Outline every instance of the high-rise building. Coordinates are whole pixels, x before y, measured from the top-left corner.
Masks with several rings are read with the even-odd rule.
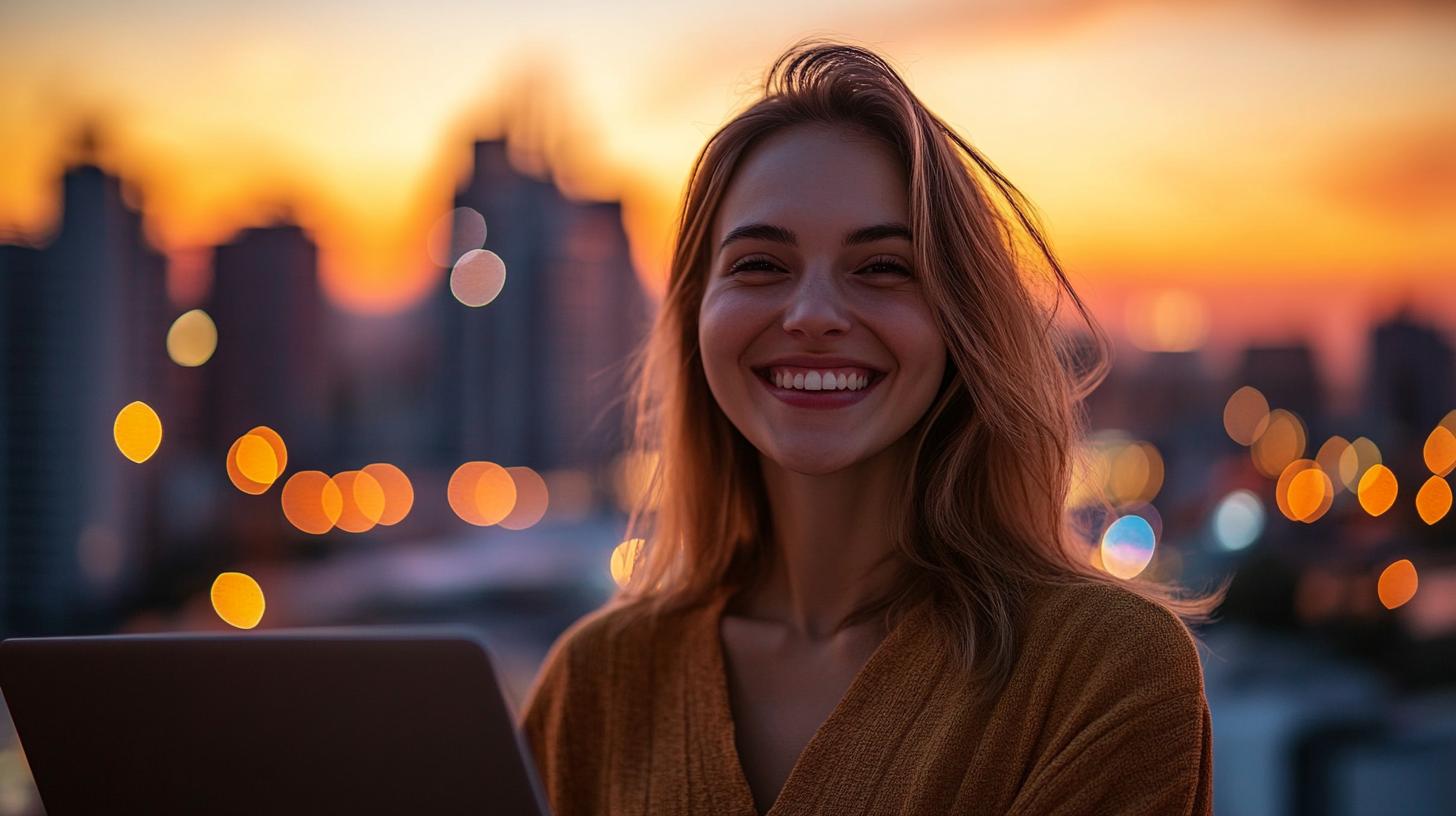
[[[148,402],[166,420],[163,383],[167,308],[164,259],[147,243],[139,212],[126,202],[120,179],[87,162],[67,171],[62,180],[62,216],[54,241],[41,250],[7,246],[0,254],[0,274],[4,275],[3,355],[3,411],[0,415],[4,499],[0,541],[4,585],[0,590],[0,627],[9,634],[74,631],[117,602],[146,569],[155,514],[156,461],[136,465],[120,456],[111,433],[117,412],[133,399]]]
[[[474,208],[487,224],[486,248],[502,257],[507,271],[504,288],[493,302],[477,309],[463,305],[451,295],[448,270],[443,271],[434,303],[442,332],[437,395],[440,420],[435,448],[441,466],[477,458],[538,468],[592,468],[605,466],[621,448],[627,357],[646,331],[650,306],[631,261],[619,203],[570,201],[551,182],[524,175],[511,166],[504,141],[489,140],[475,143],[473,175],[455,197],[455,206]]]

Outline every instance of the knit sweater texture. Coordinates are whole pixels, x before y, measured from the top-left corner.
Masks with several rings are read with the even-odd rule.
[[[975,704],[926,624],[929,606],[922,605],[895,625],[864,664],[837,705],[804,748],[769,811],[759,815],[737,754],[720,626],[728,592],[687,610],[627,627],[619,610],[607,606],[576,621],[552,645],[522,708],[520,724],[555,815],[713,814],[719,816],[849,816],[860,814],[1008,814],[1012,816],[1202,816],[1212,813],[1211,725],[1196,645],[1185,624],[1164,608],[1118,586],[1044,587],[1030,592],[1012,675],[993,703]]]

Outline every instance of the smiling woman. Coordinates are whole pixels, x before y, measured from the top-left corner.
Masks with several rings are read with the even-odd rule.
[[[666,298],[638,362],[636,445],[656,467],[627,534],[642,541],[612,603],[573,625],[551,647],[521,721],[558,816],[592,813],[817,813],[1210,814],[1211,733],[1197,650],[1187,624],[1205,619],[1221,593],[1193,599],[1145,580],[1124,582],[1094,568],[1063,512],[1080,424],[1078,401],[1102,376],[1104,365],[1077,371],[1053,320],[1064,297],[1100,346],[1103,335],[1072,290],[1016,188],[918,100],[884,59],[859,47],[810,40],[790,48],[770,69],[764,96],[714,134],[694,167],[683,208]],[[1053,304],[1037,297],[1038,275],[1057,293]]]

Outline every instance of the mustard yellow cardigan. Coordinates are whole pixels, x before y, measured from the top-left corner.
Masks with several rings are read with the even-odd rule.
[[[800,755],[767,816],[892,814],[1014,814],[1018,816],[1211,815],[1211,725],[1196,648],[1185,625],[1165,609],[1115,585],[1043,588],[1030,595],[1019,655],[1009,683],[993,706],[973,706],[925,627],[926,605],[904,618],[889,632]],[[577,621],[554,642],[522,708],[521,725],[556,816],[651,814],[759,815],[736,752],[719,625],[728,592],[720,592],[708,604],[633,627],[623,627],[618,611],[608,606]]]

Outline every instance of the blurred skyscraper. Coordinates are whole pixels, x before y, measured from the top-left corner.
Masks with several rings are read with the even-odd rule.
[[[165,438],[165,339],[167,312],[165,259],[146,241],[139,212],[124,200],[121,181],[88,161],[94,147],[89,136],[83,146],[87,160],[64,173],[60,227],[53,241],[43,249],[9,246],[0,249],[4,315],[0,319],[0,445],[0,483],[5,493],[0,509],[0,629],[8,634],[74,631],[104,617],[150,565],[158,464],[154,461],[138,465],[124,459],[111,439],[116,412],[133,400],[144,400],[163,416]]]
[[[328,467],[331,454],[334,368],[326,310],[318,278],[318,247],[302,228],[283,218],[273,225],[246,229],[214,251],[212,284],[205,308],[217,325],[217,351],[201,370],[203,381],[197,450],[202,463],[218,482],[218,496],[225,496],[222,509],[223,537],[237,547],[232,553],[214,552],[209,557],[267,557],[280,547],[287,526],[276,509],[281,482],[262,498],[235,491],[225,480],[225,456],[235,440],[256,426],[267,425],[279,433],[288,447],[288,471]],[[263,502],[273,505],[268,512],[259,510]]]
[[[632,265],[619,202],[579,202],[566,199],[553,183],[521,174],[509,163],[505,141],[489,140],[475,143],[473,174],[455,198],[455,207],[472,207],[484,217],[488,231],[485,247],[503,258],[507,272],[504,288],[492,304],[470,309],[452,297],[448,270],[443,271],[434,302],[442,332],[437,393],[439,424],[434,447],[440,466],[452,467],[468,459],[484,458],[509,466],[596,468],[606,465],[621,448],[626,360],[647,327],[648,301]]]

